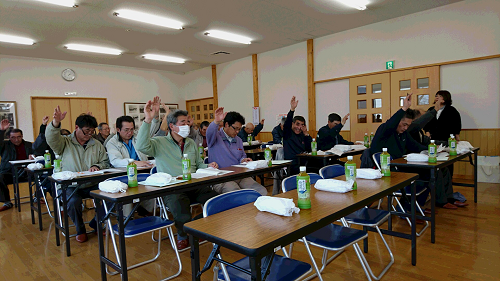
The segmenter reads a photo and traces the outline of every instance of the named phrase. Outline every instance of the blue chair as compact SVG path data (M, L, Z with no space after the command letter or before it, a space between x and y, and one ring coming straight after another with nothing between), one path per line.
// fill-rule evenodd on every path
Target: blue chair
M182 270L182 265L178 250L177 249L172 228L175 222L168 219L167 212L162 197L155 198L157 204L160 206L160 216L145 217L132 220L129 221L124 230L125 238L131 238L140 235L150 233L157 231L159 232L159 238L161 235L161 230L166 228L171 245L176 255L179 267L177 272L164 280L168 280L179 276ZM118 235L118 225L112 225L111 219L109 217L107 221L106 236L105 255L108 256L109 248L109 240L110 235L118 264L121 265L115 235ZM161 255L161 239L158 239L157 253L153 258L127 267L128 270L153 262ZM111 178L107 180L117 180L125 183L129 182L127 176L120 176L118 177ZM151 174L138 174L138 181L143 181ZM119 272L109 272L108 267L106 267L107 274L114 275ZM106 204L104 203L105 211L108 212Z
M343 217L341 220L344 226L334 224L330 224L323 228L298 240L304 243L305 247L316 270L316 272L303 280L309 280L317 276L321 280L323 280L321 274L326 266L336 258L348 247L352 245L369 281L370 277L365 265L366 261L362 252L357 243L362 240L368 237L368 232L346 227L347 223ZM322 262L322 268L318 270L315 260L309 247L309 244L323 249ZM283 180L282 189L283 193L296 189L296 176L291 176ZM319 179L323 179L318 175L310 172L311 184L315 183ZM332 257L328 258L328 251L337 251ZM340 166L343 175L345 169L340 165L330 165L333 166ZM292 254L293 242L290 246L290 258Z
M319 172L321 177L325 179L329 179L337 177L345 174L345 170L344 166L337 164L332 165L326 166L321 168Z
M154 166L150 171L150 173L151 175L157 173L157 166Z
M405 209L398 198L404 197L402 191L397 191L392 194L394 195L393 199L395 199L400 211L405 212L407 211ZM381 152L377 152L372 155L373 162L374 162L379 170L381 170L380 162L380 158ZM428 190L426 186L418 186L417 184L416 196L419 196ZM420 231L416 233L417 236L421 236L425 230L429 227L429 222L425 220L425 225ZM405 186L405 193L407 197L411 197L411 186ZM415 204L418 210L422 216L426 216L419 204ZM411 227L411 221L409 217L404 217L410 227ZM393 204L393 202L390 202L393 211L398 211L396 207ZM389 159L392 160L392 157ZM380 206L380 201L379 204Z
M206 202L203 211L204 218L205 217L212 215L243 205L254 202L261 194L254 190L244 189L222 194L212 198ZM274 255L269 274L266 280L281 280L285 281L294 280L300 280L306 276L311 272L311 267L309 264L278 255ZM214 269L215 274L214 279L231 281L250 280L250 276L232 267L221 264L222 272L220 272L217 265ZM232 264L250 271L249 257L246 257L233 263ZM223 259L219 253L218 258Z

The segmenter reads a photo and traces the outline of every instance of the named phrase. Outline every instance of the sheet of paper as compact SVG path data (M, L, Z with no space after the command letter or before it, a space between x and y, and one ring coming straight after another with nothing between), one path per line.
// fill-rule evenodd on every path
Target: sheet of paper
M77 176L81 177L82 176L88 176L95 175L104 174L104 171L100 170L99 171L89 172L91 171L76 172Z
M144 181L138 182L138 184L150 186L161 187L172 185L188 181L186 180L184 180L172 179L172 181L168 183L163 185L153 184L146 184L146 181Z
M109 169L105 169L99 170L105 173L112 173L119 172L123 172L123 170L111 168L107 168Z
M287 163L292 162L292 160L272 160L272 164L275 165L277 165Z
M246 168L246 165L242 164L237 164L239 165L231 165L234 167Z
M35 161L36 160L32 160L26 159L28 160L19 160L9 161L10 164L14 164L29 163L34 163Z

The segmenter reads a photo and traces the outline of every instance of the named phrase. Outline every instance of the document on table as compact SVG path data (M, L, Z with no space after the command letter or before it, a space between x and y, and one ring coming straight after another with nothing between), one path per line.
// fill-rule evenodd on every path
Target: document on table
M272 164L275 165L277 165L287 163L292 162L292 160L272 160Z
M29 163L33 163L36 161L34 160L27 159L25 160L19 160L9 161L10 164L16 164Z
M210 167L208 168L202 169L198 169L196 172L196 173L191 174L191 177L195 179L197 179L212 176L216 176L225 174L230 173L234 172L233 171L221 170Z
M159 187L163 187L180 183L188 181L186 180L180 180L173 178L169 183L165 184L153 184L149 183L149 184L144 181L138 182L138 184L149 186Z

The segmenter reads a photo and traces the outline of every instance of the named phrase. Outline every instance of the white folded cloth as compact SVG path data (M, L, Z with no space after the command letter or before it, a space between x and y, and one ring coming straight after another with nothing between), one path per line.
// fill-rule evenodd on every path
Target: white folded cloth
M325 151L319 150L317 151L317 155L324 155L327 153Z
M264 211L283 216L292 216L293 213L299 213L300 209L296 207L292 199L286 198L282 198L266 196L261 196L254 202L254 206L256 206L259 211Z
M171 182L172 178L172 177L170 174L161 172L159 172L149 176L145 181L145 185L165 185Z
M107 181L100 182L98 186L100 190L106 192L111 193L126 192L128 188L128 185L120 181L116 180L105 180Z
M350 146L352 150L360 150L365 149L367 148L363 145L352 145Z
M336 148L334 147L324 153L330 153L340 156L344 153L344 151Z
M338 144L336 145L332 148L340 150L344 152L351 150L351 146L349 145Z
M62 172L55 173L51 176L55 179L58 180L70 180L78 176L77 175L77 174L73 172L69 171L64 171Z
M459 141L457 145L456 151L457 149L457 154L461 154L469 152L473 147L468 141Z
M405 159L409 162L428 162L428 155L424 154L416 153L410 153L412 154L408 154Z
M40 163L32 163L28 165L27 168L31 170L36 170L41 169L45 166Z
M243 146L248 146L249 145L248 142L243 142Z
M261 142L257 140L255 141L251 141L251 145L256 145L261 143Z
M34 160L37 161L44 161L45 160L43 156L37 156L37 158L36 156Z
M314 187L319 190L332 192L341 193L345 193L351 191L354 181L352 180L346 181L331 179L319 179L314 186Z
M358 168L360 169L356 169L356 178L367 179L378 179L382 177L382 175L380 171L376 169L366 168Z
M268 167L268 162L265 160L256 160L258 161L253 161L247 162L246 167L246 168L250 169L263 168Z

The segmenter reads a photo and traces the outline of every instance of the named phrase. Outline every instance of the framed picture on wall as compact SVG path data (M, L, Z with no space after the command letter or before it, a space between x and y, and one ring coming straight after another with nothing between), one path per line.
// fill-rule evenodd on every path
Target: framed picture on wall
M130 116L134 119L136 127L136 130L138 130L142 124L142 123L145 118L144 110L145 110L146 103L135 103L125 102L124 105L124 115L126 115ZM179 108L178 104L165 104L166 107L170 110L178 109ZM159 117L161 121L164 118L166 111L163 107L160 107Z
M0 120L8 119L9 123L10 123L9 127L12 129L13 128L18 128L17 113L16 101L0 101Z

